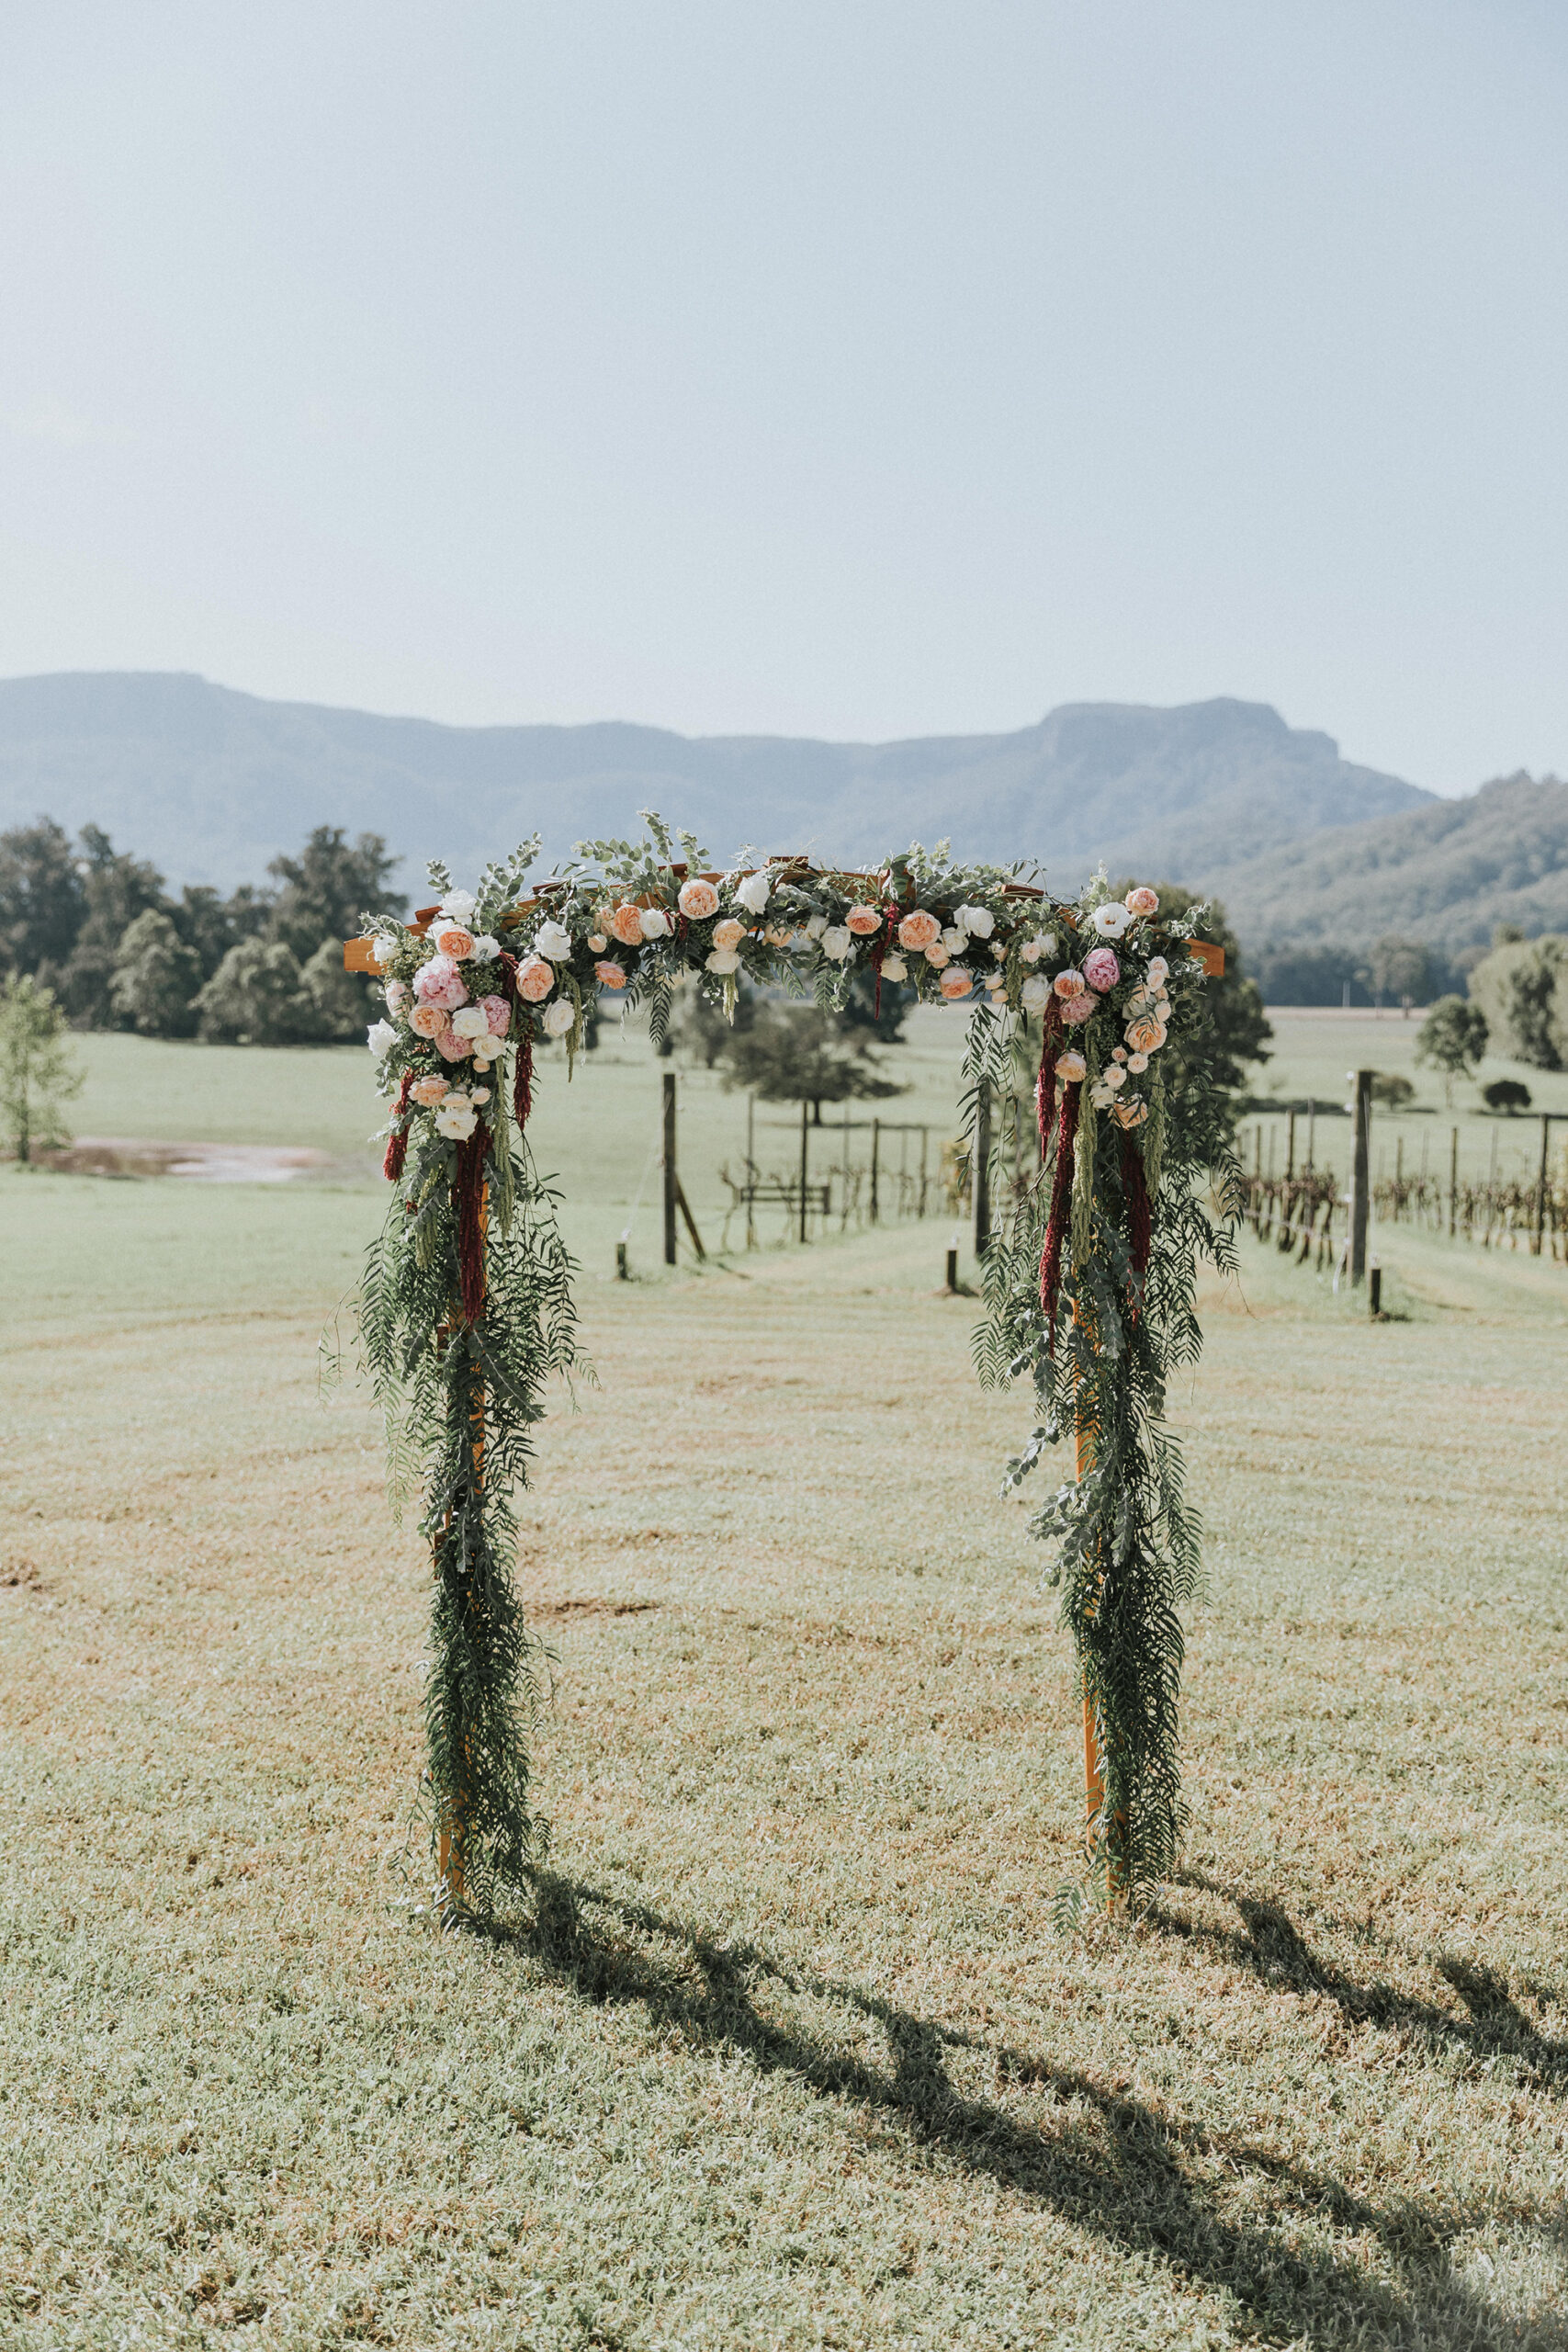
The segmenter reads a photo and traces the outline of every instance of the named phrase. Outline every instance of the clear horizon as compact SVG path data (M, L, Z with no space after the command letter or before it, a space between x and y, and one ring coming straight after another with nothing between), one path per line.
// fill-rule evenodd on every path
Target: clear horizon
M1092 17L1066 5L771 5L739 17L705 0L674 0L654 18L617 0L513 9L482 0L455 19L348 0L328 12L171 0L152 19L66 0L12 29L5 93L3 291L10 329L0 360L0 669L193 672L246 693L480 726L626 720L680 731L871 741L1017 730L1064 703L1261 702L1336 739L1345 758L1450 795L1514 770L1568 775L1568 524L1556 390L1568 358L1568 220L1557 185L1568 22L1549 6L1323 3L1306 24L1207 0L1176 18L1145 0Z

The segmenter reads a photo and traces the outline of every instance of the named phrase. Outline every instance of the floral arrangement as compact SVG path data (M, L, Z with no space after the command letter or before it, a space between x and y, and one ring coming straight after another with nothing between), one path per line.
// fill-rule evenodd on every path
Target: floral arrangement
M1061 1544L1066 1603L1108 1769L1093 1865L1107 1891L1130 1890L1168 1870L1180 1826L1175 1718L1180 1605L1196 1574L1196 1524L1181 1507L1179 1455L1160 1419L1167 1365L1197 1344L1190 1301L1195 1249L1223 1257L1228 1243L1197 1201L1196 1177L1225 1158L1224 1123L1201 1084L1202 967L1190 952L1191 922L1162 925L1153 888L1115 897L1101 875L1073 902L1053 901L1013 869L958 865L916 847L869 875L743 854L730 871L713 870L698 843L644 811L645 839L581 843L572 861L520 900L536 841L468 893L433 866L439 903L408 926L378 919L349 953L380 975L388 1013L368 1035L389 1111L384 1170L398 1190L359 1298L367 1359L388 1413L396 1471L422 1466L436 1577L435 1624L426 1702L431 1825L451 1906L481 1912L538 1861L547 1834L529 1808L525 1731L538 1678L511 1582L511 1488L525 1480L547 1380L578 1364L568 1259L525 1142L538 1042L558 1038L574 1056L592 999L647 1005L652 1036L662 1038L675 989L692 984L732 1012L740 978L838 1002L855 971L972 1011L964 1068L969 1091L1006 1080L1017 1039L1039 1035L1040 1174L1011 1229L987 1254L987 1319L976 1343L983 1378L1032 1376L1042 1412L1032 1442L1008 1473L1014 1485L1058 1434L1093 1432L1078 1476L1033 1524Z

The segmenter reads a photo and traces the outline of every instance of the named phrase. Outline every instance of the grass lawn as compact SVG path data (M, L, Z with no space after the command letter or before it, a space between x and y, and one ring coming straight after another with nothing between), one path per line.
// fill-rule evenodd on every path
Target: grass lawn
M1212 1591L1191 1623L1185 1729L1193 1822L1182 1871L1147 1918L1062 1939L1051 1906L1075 1863L1082 1776L1069 1658L1017 1503L995 1492L1025 1409L974 1390L965 1303L936 1295L946 1222L897 1227L664 1276L646 1193L637 1283L605 1279L648 1148L659 1073L628 1056L546 1091L540 1154L570 1179L598 1386L545 1425L520 1577L558 1660L540 1769L556 1848L535 1915L493 1942L435 1932L410 1812L417 1774L425 1564L385 1513L377 1423L359 1396L318 1396L315 1340L381 1209L368 1183L222 1188L0 1173L7 1516L0 1539L6 1792L0 2015L0 2343L33 2347L149 2345L614 2346L1536 2346L1568 2345L1568 1897L1564 1896L1568 1269L1393 1229L1381 1237L1390 1324L1246 1238L1240 1289L1207 1289L1208 1355L1175 1403L1208 1525ZM210 1139L310 1142L368 1129L364 1056L212 1056ZM744 1104L688 1080L682 1150L694 1171L744 1145ZM949 1132L940 1035L917 1047L918 1102ZM82 1132L154 1134L147 1120L84 1107ZM121 1086L136 1040L104 1040L102 1087Z

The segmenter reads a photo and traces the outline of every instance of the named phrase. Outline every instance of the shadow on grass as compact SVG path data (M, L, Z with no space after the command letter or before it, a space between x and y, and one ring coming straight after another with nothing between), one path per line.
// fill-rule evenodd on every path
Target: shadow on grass
M1348 2019L1401 2029L1427 2039L1433 2048L1458 2043L1480 2058L1501 2057L1514 2061L1530 2086L1568 2093L1568 2043L1543 2036L1510 1996L1506 1981L1491 1970L1444 1955L1435 1966L1465 2003L1470 2015L1461 2019L1420 1997L1404 1994L1379 1980L1360 1984L1335 1963L1314 1953L1287 1913L1279 1906L1190 1870L1179 1882L1220 1896L1235 1906L1243 1923L1240 1928L1209 1928L1157 1907L1145 1915L1152 1927L1222 1955L1273 1986L1328 1996Z
M916 2016L862 1988L787 1970L751 1945L719 1943L651 1909L545 1872L537 1883L535 1923L503 1938L589 2001L636 2006L695 2045L733 2051L824 2096L853 2099L897 2118L916 2140L945 2159L1041 2203L1133 2256L1156 2258L1174 2273L1236 2301L1248 2331L1320 2345L1436 2346L1562 2352L1568 2329L1520 2322L1475 2292L1453 2268L1449 2250L1466 2231L1499 2217L1404 2204L1380 2210L1330 2177L1240 2138L1197 2127L1083 2075ZM1030 2123L952 2082L948 2070L956 2051L988 2058L994 2081L1043 2092L1057 2113ZM1320 2246L1291 2244L1303 2226L1350 2235L1381 2251L1393 2284ZM767 2012L761 2003L784 1996L829 2004L851 2030L842 2038ZM882 2028L891 2058L885 2067L852 2046L870 2023ZM1236 2218L1221 2201L1249 2203L1257 2218Z

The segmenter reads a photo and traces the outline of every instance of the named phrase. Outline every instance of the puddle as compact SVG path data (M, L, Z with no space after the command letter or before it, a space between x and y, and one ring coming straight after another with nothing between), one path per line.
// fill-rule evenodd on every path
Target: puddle
M330 1154L310 1148L82 1136L63 1150L39 1154L39 1159L51 1168L66 1172L118 1177L169 1176L207 1183L284 1183L327 1170L333 1164Z

